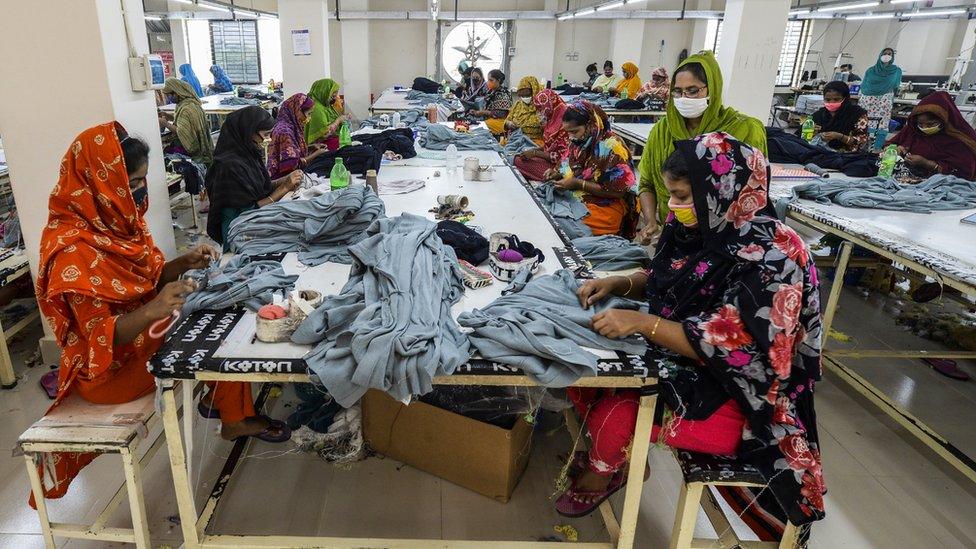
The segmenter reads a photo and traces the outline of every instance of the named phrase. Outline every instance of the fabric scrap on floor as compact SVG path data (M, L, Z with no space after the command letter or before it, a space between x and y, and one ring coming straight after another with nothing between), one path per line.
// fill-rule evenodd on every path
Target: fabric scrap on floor
M306 265L313 266L329 261L349 264L351 259L347 250L349 246L365 238L367 227L377 219L386 216L383 202L365 186L354 184L344 189L327 193L309 200L295 200L275 203L244 213L232 223L228 232L228 241L232 250L249 255L276 253L299 252L298 259Z
M954 210L976 208L976 182L968 181L954 176L940 174L932 176L918 184L901 184L892 179L873 178L856 180L835 178L819 180L793 187L792 193L793 199L800 198L810 199L823 204L835 203L842 206L850 207L926 213L939 210Z
M589 209L571 192L558 188L552 183L545 183L536 187L535 191L560 227L570 239L593 236L591 230L582 220L589 215Z
M314 345L305 360L331 395L345 408L354 404L371 388L379 389L404 402L431 391L433 376L449 374L470 358L470 345L451 316L451 308L465 294L455 252L440 241L434 223L419 216L404 214L398 217L380 219L370 226L365 239L349 248L352 264L349 280L337 295L330 296L301 324L291 338L295 343Z
M449 145L454 144L458 150L493 150L499 152L504 151L490 131L484 128L476 128L468 132L456 132L446 126L438 124L434 124L427 127L426 131L422 132L418 139L418 144L425 149L442 151L447 149Z
M646 346L640 338L608 339L591 330L591 319L597 312L610 308L637 310L641 307L641 303L617 297L603 300L587 310L581 307L576 293L580 285L571 272L563 269L550 276L537 277L527 283L521 291L499 298L484 308L462 313L457 319L460 326L474 330L467 337L482 358L519 368L539 384L550 387L565 387L582 377L596 375L598 357L584 348L602 349L640 355L646 351Z
M237 255L230 259L226 265L212 270L200 270L188 272L188 276L198 281L198 289L188 296L181 312L183 317L199 310L208 309L223 309L242 304L255 311L263 305L271 302L275 290L285 294L293 288L298 275L287 275L278 261L254 261L246 255Z
M590 262L593 270L612 271L642 267L649 259L645 249L621 237L613 235L587 237L577 238L572 241L573 246L579 251L584 258Z

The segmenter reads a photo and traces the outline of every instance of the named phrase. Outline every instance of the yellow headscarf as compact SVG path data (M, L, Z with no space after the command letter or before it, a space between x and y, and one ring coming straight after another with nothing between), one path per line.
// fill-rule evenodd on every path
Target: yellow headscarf
M627 90L628 98L635 99L637 96L641 87L641 81L638 75L639 70L636 64L629 62L625 62L622 66L625 76L617 85L616 90L619 92L625 89ZM626 77L627 72L631 74L631 77Z
M515 100L506 120L512 122L522 129L523 133L531 139L538 141L542 139L543 131L542 124L535 106L533 102L525 103L520 97ZM532 99L542 90L541 85L536 77L532 76L526 76L521 79L516 90L529 89L532 91Z

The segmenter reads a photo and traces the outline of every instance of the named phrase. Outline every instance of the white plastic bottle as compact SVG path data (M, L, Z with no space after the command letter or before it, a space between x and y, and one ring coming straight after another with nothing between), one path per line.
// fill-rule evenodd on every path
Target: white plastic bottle
M396 129L400 127L401 120L401 116L399 112L398 111L393 113L392 118L392 128Z
M446 171L449 176L453 176L457 173L458 165L458 149L453 143L447 146L445 160L446 158Z

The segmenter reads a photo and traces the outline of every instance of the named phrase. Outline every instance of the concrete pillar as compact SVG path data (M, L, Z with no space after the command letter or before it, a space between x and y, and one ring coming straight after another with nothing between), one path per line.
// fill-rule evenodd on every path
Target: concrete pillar
M610 45L610 58L613 62L615 74L622 77L622 65L626 62L634 62L639 68L643 68L642 59L642 54L644 38L645 20L639 19L615 19L612 23Z
M358 118L365 118L371 105L370 96L372 89L372 66L370 62L370 23L366 20L341 21L341 53L343 72L343 78L340 83L342 87L340 92L344 96L346 112L353 114ZM343 10L360 11L368 11L368 0L345 0L341 5Z
M169 23L171 31L171 38L173 53L174 70L181 65L190 62L188 38L185 20L181 19L169 19ZM187 6L170 0L168 3L168 8L171 12L176 11L182 11L182 8Z
M692 55L703 49L707 33L708 19L695 19L693 23L692 40L688 55ZM713 9L711 0L698 0L695 4L695 9L700 10L709 10Z
M23 93L23 85L0 86L0 121L12 187L32 272L36 276L39 257L40 235L48 217L48 197L59 176L59 165L73 138L84 129L113 120L119 121L130 133L146 140L151 148L148 176L150 202L147 221L155 242L169 259L175 256L175 244L159 134L154 93L150 91L132 91L128 71L129 55L121 5L125 6L133 49L140 55L149 51L141 0L53 0L36 0L30 3L6 7L0 21L0 81L11 83L22 82L26 74L33 78L30 93ZM38 32L38 21L58 32Z
M724 80L723 103L764 122L768 119L782 45L790 4L790 0L726 0L721 47L718 57Z
M279 0L278 5L284 90L286 97L298 92L307 93L314 81L328 77L331 73L328 10L327 0ZM292 31L308 30L311 44L311 55L294 55Z

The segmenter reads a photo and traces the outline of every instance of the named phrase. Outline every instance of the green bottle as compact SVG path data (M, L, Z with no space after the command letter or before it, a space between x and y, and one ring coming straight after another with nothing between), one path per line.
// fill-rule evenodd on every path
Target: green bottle
M886 146L883 153L882 153L879 165L878 177L888 179L892 177L895 168L897 164L898 156L897 146L893 144Z
M336 158L335 163L330 173L330 186L332 191L343 189L349 186L350 178L350 173L344 165L342 158Z
M801 134L803 139L809 142L813 139L815 132L815 124L812 118L812 116L808 116L805 120L802 125Z
M345 147L351 144L352 140L350 131L347 123L344 121L338 133L339 144L340 148Z

